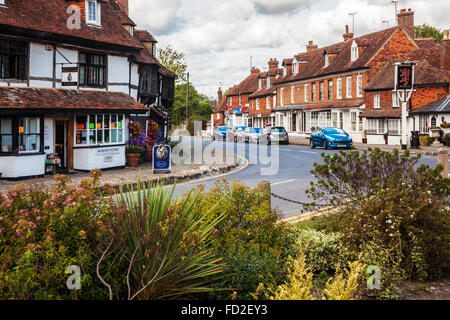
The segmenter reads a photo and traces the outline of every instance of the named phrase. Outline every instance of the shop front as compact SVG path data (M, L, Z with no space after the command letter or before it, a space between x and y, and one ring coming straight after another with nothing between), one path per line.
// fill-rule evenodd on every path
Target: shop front
M125 94L105 92L89 92L73 90L67 95L68 90L46 89L19 89L39 91L40 99L32 102L40 106L33 107L31 101L27 101L29 91L21 92L11 88L0 88L0 169L3 178L10 179L16 179L42 176L46 173L53 171L53 164L66 171L78 170L83 171L89 171L93 169L108 169L125 167L125 147L128 134L128 123L130 114L145 113L146 107ZM53 104L48 99L55 99L55 93L62 98ZM24 95L7 95L12 89L14 94L25 93ZM10 103L5 107L3 101L10 98Z

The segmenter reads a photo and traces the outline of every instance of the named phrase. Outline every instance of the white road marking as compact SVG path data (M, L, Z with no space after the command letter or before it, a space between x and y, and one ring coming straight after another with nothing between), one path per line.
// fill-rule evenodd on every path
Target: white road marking
M317 152L309 151L298 151L296 152L304 153L317 154Z
M296 179L292 179L290 180L282 181L274 183L271 183L272 186L283 184L291 182L296 181Z

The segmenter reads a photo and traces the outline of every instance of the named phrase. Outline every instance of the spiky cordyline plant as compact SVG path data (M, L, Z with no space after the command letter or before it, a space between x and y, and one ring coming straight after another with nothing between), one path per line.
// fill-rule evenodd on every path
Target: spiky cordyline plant
M97 271L98 276L104 285L108 287L111 300L113 296L113 288L105 281L105 277L99 274L100 265L111 252L119 252L126 262L127 299L159 299L180 298L195 293L210 291L205 278L223 272L223 264L220 260L213 257L210 242L214 234L215 227L225 216L213 214L211 210L207 212L199 212L195 208L200 192L186 194L185 199L172 201L175 187L166 187L159 183L146 187L145 183L138 182L136 187L129 185L126 193L121 186L117 198L117 219L114 235L99 261Z

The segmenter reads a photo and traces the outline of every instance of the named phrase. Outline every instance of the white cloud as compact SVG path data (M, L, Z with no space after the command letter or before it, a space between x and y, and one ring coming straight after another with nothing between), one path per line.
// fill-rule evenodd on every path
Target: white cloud
M309 39L321 46L331 44L342 40L346 24L352 28L352 20L348 13L359 12L355 17L355 36L380 30L387 25L381 22L390 19L389 26L395 25L394 7L389 0L228 0L130 0L132 17L140 28L145 27L158 39L160 45L171 45L178 50L185 53L193 82L200 91L211 96L215 96L220 81L226 88L243 80L249 73L250 56L253 56L254 65L262 69L266 67L269 59L275 57L280 61L304 50ZM415 24L427 23L441 29L449 28L448 17L450 10L450 0L411 0L405 3L400 2L398 8L412 8L415 12Z

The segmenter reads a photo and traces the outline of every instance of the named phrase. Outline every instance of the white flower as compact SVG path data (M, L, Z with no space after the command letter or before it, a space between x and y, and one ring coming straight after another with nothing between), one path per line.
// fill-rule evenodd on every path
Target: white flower
M392 220L390 219L386 221L389 225L390 224L392 223Z

